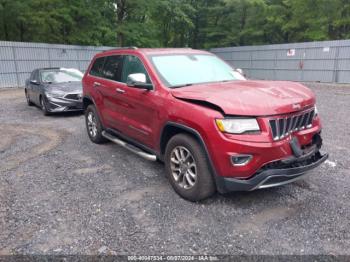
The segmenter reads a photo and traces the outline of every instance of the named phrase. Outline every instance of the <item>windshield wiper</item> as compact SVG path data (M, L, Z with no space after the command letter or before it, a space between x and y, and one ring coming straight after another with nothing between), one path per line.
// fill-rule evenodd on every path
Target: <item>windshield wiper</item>
M194 84L190 83L187 83L189 84L184 84L178 85L170 86L170 88L175 88L173 89L178 88L189 86L192 86Z

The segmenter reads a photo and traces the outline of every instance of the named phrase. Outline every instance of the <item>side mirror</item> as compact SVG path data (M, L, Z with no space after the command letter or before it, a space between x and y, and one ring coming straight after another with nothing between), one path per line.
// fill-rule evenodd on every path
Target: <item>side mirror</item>
M30 80L30 83L35 85L39 85L39 82L36 80Z
M135 73L133 74L128 75L126 84L130 87L133 87L141 89L151 90L153 89L153 85L148 83L147 84L146 75L142 73Z

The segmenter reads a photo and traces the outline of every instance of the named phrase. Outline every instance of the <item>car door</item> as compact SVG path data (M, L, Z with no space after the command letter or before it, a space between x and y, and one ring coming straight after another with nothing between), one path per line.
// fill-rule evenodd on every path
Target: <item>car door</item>
M32 83L32 85L33 99L36 104L40 106L40 95L42 94L43 90L43 84L41 80L41 71L39 70L37 70L34 76L34 81L35 79L36 83Z
M132 55L124 55L121 77L121 81L125 84L122 88L123 92L119 92L115 95L121 98L117 100L122 101L123 107L123 115L122 119L125 133L128 137L132 138L145 145L152 148L154 144L155 140L154 130L155 131L158 113L157 108L157 90L146 90L126 86L127 78L130 74L141 73L145 74L147 82L151 84L151 80L147 71L143 63L139 57Z
M38 105L39 105L39 98L38 100L39 95L38 94L40 89L39 84L40 86L39 77L39 70L34 70L32 73L28 83L28 88L30 99L32 102Z
M35 72L38 70L33 70L30 75L30 77L26 80L25 85L27 94L30 100L33 101L32 95L33 97L32 90L31 82L34 78Z
M124 116L124 108L125 106L118 92L126 85L120 82L120 78L122 63L122 56L118 55L113 55L105 57L103 66L99 76L94 79L93 85L95 89L99 94L102 98L99 107L100 113L106 128L112 128L118 131L123 132L124 129L122 120Z

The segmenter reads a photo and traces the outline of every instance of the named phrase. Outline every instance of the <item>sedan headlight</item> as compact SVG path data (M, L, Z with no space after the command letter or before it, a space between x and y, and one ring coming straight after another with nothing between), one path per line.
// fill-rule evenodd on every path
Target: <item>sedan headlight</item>
M221 132L223 132L235 134L242 134L248 132L253 132L260 131L260 128L258 123L256 119L254 118L226 118L224 119L216 119L216 122L217 126Z
M52 91L50 92L45 92L46 97L51 98L58 98L63 97L65 93L63 92Z

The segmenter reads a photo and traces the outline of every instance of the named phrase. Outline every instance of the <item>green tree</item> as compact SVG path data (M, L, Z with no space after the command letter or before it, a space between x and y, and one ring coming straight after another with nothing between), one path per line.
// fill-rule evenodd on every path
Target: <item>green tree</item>
M350 37L350 4L349 0L204 0L0 0L0 40L56 43L90 45L159 47L181 47L208 48L212 47L282 43L305 41L345 39Z

